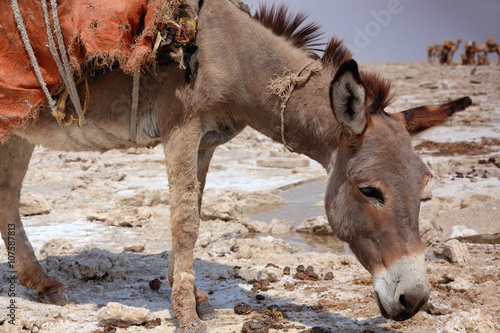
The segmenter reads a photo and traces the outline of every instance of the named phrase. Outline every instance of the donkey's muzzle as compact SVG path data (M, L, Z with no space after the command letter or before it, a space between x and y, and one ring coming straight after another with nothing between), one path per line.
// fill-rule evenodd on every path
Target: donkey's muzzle
M383 317L394 320L398 321L402 321L407 320L413 317L427 302L429 298L429 293L424 290L425 288L422 284L415 287L415 292L410 294L402 294L398 297L396 294L394 303L390 310L390 313L385 309L383 305L377 292L375 292L376 300L380 310Z
M430 295L430 285L427 279L423 254L422 255L409 256L399 259L384 271L374 275L374 288L376 300L382 315L386 318L398 321L406 320L414 316L428 300Z

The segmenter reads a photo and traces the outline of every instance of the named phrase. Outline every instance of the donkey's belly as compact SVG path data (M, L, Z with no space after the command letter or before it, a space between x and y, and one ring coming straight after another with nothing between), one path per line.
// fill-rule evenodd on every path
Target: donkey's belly
M113 149L124 149L132 147L149 147L157 145L160 141L156 128L151 128L151 122L146 115L139 118L137 124L137 134L135 138L131 138L130 121L128 117L119 118L115 120L106 122L95 122L90 118L79 124L77 119L70 124L60 124L53 118L45 115L41 115L38 119L22 129L16 129L13 133L26 139L36 145L40 145L49 149L67 151L105 151Z

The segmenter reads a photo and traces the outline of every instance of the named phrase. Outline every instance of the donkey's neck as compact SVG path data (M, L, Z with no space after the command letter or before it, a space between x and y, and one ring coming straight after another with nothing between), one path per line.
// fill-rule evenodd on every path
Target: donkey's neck
M267 108L266 113L271 119L258 118L256 124L250 125L266 134L274 140L286 144L295 152L304 154L317 161L326 168L331 160L331 154L337 148L341 131L338 123L331 110L329 98L329 87L330 81L321 72L314 75L302 85L295 88L291 93L291 97L284 109L280 98L275 95L271 95L263 106Z
M277 142L282 142L281 110L281 99L270 91L268 87L271 80L286 73L295 74L313 61L306 52L293 46L290 42L278 36L235 6L230 5L227 0L211 0L205 2L200 19L199 43L200 47L200 68L204 67L205 76L199 78L203 85L212 91L207 93L213 96L222 95L235 118L242 119L249 125ZM330 70L324 70L314 75L304 84L295 88L283 113L285 141L294 151L307 155L327 167L332 153L337 148L339 137L339 126L331 110L329 96Z

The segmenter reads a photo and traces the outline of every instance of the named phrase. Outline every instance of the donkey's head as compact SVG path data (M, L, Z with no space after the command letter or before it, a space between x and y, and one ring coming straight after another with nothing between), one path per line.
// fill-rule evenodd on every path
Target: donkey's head
M373 275L376 300L384 317L399 320L411 318L429 300L430 288L426 274L423 249L419 233L419 211L421 194L431 174L412 148L411 135L445 122L454 112L467 108L472 101L467 97L440 106L424 106L393 114L385 113L381 106L370 102L368 82L363 82L355 60L347 60L339 68L330 86L330 98L333 111L343 130L340 144L329 179L325 199L327 216L332 227L341 240L346 241L363 266Z

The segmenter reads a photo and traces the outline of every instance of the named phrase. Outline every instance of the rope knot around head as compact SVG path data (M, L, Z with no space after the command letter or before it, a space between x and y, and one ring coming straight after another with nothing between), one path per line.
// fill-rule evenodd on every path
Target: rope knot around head
M296 86L300 86L304 84L315 74L319 73L323 67L320 59L309 63L296 73L291 73L290 69L285 69L284 75L271 79L267 88L271 93L276 95L280 98L281 102L280 121L281 119L281 138L284 145L289 151L293 152L293 150L287 143L285 137L284 116L284 112L287 106L287 104Z

